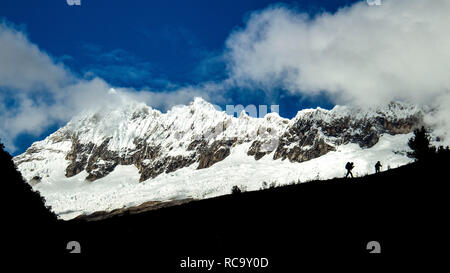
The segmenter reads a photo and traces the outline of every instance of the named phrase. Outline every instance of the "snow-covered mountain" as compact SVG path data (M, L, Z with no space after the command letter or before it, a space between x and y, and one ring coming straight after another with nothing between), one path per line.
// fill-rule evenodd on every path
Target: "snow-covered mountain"
M16 164L26 180L42 193L53 210L64 219L69 219L81 214L138 205L147 201L163 201L190 198L206 198L230 193L232 186L238 185L249 190L256 190L270 183L282 184L319 178L323 179L343 176L346 161L355 161L355 174L360 175L371 173L375 162L381 160L385 168L399 166L412 161L406 156L407 142L414 128L422 123L423 111L414 106L401 103L394 103L374 109L365 109L337 106L331 110L317 109L302 110L292 119L286 119L273 112L262 118L253 118L242 112L237 118L215 109L213 105L197 97L190 105L174 107L165 114L142 103L128 101L119 106L87 111L75 117L66 125L42 141L34 143L25 153L14 158Z

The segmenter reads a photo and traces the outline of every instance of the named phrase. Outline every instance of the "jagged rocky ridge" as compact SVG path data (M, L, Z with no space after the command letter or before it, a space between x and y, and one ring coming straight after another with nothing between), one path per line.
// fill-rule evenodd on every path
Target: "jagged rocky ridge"
M42 155L46 153L63 153L67 164L64 176L71 177L83 171L87 172L86 181L94 181L108 175L119 165L135 165L140 172L140 181L151 179L163 173L169 173L195 163L198 169L207 168L227 157L234 146L246 143L250 144L247 154L258 160L273 153L273 159L288 160L292 162L301 162L316 158L336 149L341 144L356 143L363 148L369 148L376 144L382 134L405 134L422 124L423 112L415 106L393 102L384 107L367 110L338 106L331 110L325 110L321 108L302 110L291 120L282 118L276 113L267 114L264 118L251 118L243 112L236 118L215 109L212 105L200 98L196 98L190 105L175 107L166 113L153 109L142 103L128 102L119 107L82 113L43 141L34 143L25 153L15 158L15 162L23 172L26 179L31 182L37 183L50 172L42 169L33 169L33 164L23 164L27 162L50 160Z

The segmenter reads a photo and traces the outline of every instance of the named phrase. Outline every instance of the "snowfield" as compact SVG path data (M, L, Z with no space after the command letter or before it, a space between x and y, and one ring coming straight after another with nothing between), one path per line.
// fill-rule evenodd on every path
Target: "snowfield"
M44 157L46 167L41 170L41 175L45 178L33 188L46 197L46 202L61 219L68 220L82 214L87 214L102 210L108 211L119 208L134 206L150 201L162 201L189 198L200 199L218 196L231 193L231 188L236 185L248 191L258 190L263 187L263 183L282 185L300 181L305 182L317 179L327 179L344 176L346 172L344 167L346 162L351 161L355 162L354 176L362 176L374 172L374 165L379 159L383 165L382 170L386 170L388 166L395 168L413 161L405 155L409 150L407 143L412 134L401 135L383 135L375 146L368 149L362 149L356 144L339 145L336 151L330 152L318 158L300 163L292 163L287 160L273 160L273 153L265 156L259 160L247 155L250 143L243 143L232 148L230 156L208 168L197 170L198 162L189 166L170 173L164 173L140 183L138 169L133 165L124 166L120 165L110 174L93 182L85 182L86 170L70 178L65 177L65 169L70 162L65 159L65 154L61 152L70 150L70 144L63 142L59 143L60 151L46 150ZM20 163L22 169L32 169L36 161ZM43 162L38 162L41 167Z

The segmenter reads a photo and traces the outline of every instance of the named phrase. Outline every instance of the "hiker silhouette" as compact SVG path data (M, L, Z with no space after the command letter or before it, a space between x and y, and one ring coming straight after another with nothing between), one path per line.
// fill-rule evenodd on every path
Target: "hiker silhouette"
M379 173L382 166L379 160L375 165L375 172L378 173Z
M347 162L346 166L344 167L347 169L347 173L345 177L346 178L349 176L347 175L351 175L352 179L353 177L353 175L351 170L354 168L354 163L352 162Z

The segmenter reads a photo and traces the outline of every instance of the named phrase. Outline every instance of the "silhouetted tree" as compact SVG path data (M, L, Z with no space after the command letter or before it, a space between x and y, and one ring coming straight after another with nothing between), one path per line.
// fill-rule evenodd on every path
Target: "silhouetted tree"
M446 154L448 155L450 153L450 149L449 146L443 147L445 146L440 145L442 146L438 146L440 147L438 148L437 153L441 155Z
M420 129L418 129L414 130L414 135L413 137L409 139L408 144L409 146L412 150L412 152L408 152L408 155L418 160L423 160L429 158L436 152L436 148L430 144L431 137L423 125Z

